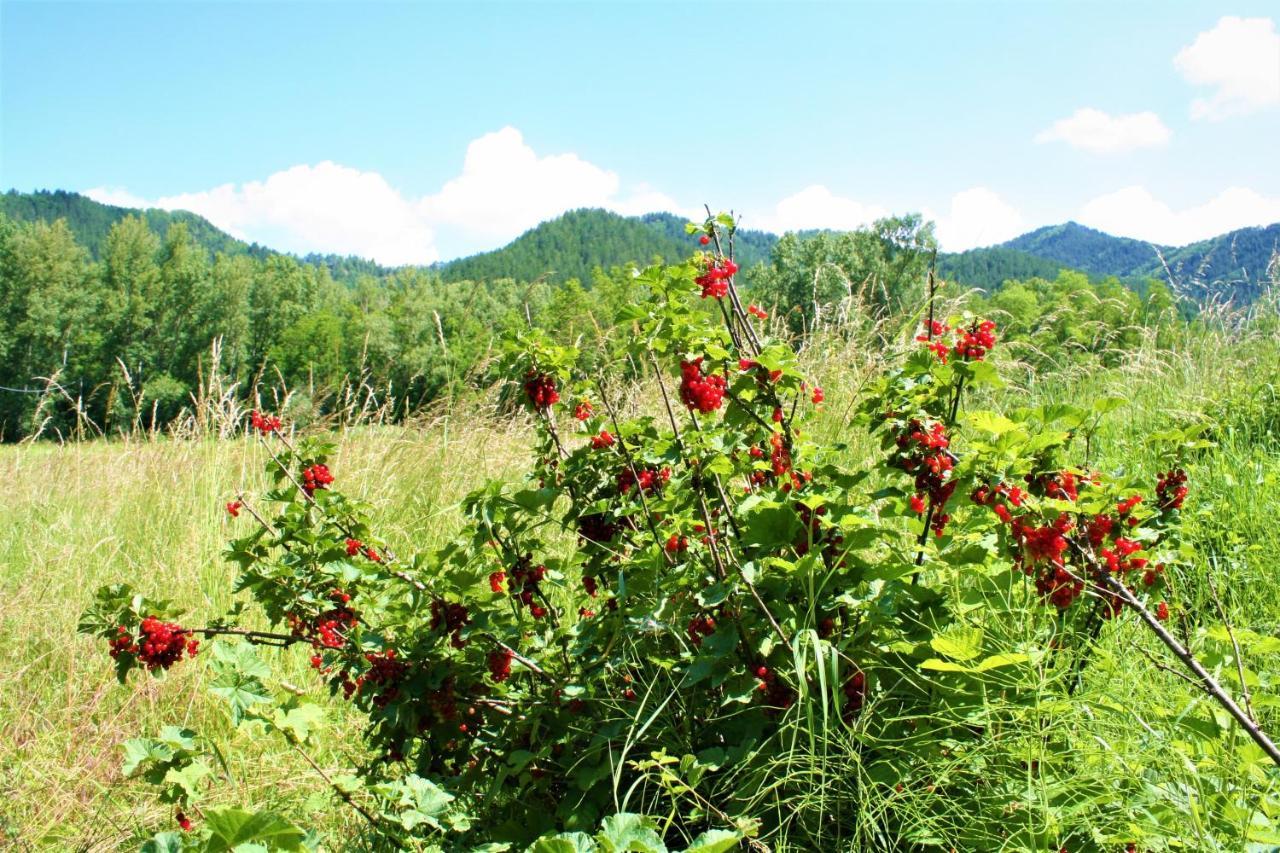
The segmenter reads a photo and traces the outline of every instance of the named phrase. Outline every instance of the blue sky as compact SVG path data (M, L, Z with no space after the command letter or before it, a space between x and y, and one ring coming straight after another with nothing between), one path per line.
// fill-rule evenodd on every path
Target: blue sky
M266 3L2 2L0 11L0 186L73 189L119 203L193 209L235 234L282 249L362 254L390 263L432 261L494 247L572 206L604 206L630 214L656 208L694 213L704 201L743 212L748 227L852 227L886 213L921 211L937 221L944 248L968 248L1069 219L1160 243L1182 243L1240 226L1280 221L1280 40L1274 3L721 3Z

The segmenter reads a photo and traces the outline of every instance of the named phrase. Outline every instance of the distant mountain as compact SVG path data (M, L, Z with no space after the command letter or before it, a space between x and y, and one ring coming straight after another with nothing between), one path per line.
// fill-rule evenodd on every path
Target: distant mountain
M1200 300L1230 300L1239 304L1252 302L1266 287L1269 281L1280 280L1280 222L1266 227L1246 228L1161 253L1162 257L1141 272L1156 278L1172 279L1183 292Z
M940 253L937 260L938 273L945 280L992 291L1008 280L1020 280L1034 277L1053 279L1065 265L1061 262L1041 257L1022 251L1002 246L996 246L955 253Z
M192 212L128 208L101 203L80 194L61 190L24 193L12 190L0 195L0 213L16 221L53 221L64 218L80 245L86 247L94 258L98 258L112 225L130 215L143 218L151 230L163 238L171 225L185 223L193 240L211 253L244 254L260 257L282 254L259 244L242 241L219 229L206 219ZM359 258L326 254L310 254L300 259L306 263L328 267L336 280L348 282L363 274L380 276L389 270L372 261Z
M686 258L697 245L695 240L685 232L686 219L669 213L657 213L628 217L601 209L579 209L538 225L502 248L445 263L439 268L446 281L509 278L528 281L543 278L560 282L572 278L588 282L595 267L604 269L627 263L645 264L656 258L670 263ZM740 265L744 267L767 259L777 237L764 232L743 230L736 235L735 254Z
M1073 222L1036 229L997 246L938 255L938 269L944 278L990 291L1009 279L1055 278L1061 269L1080 270L1095 279L1114 276L1140 289L1149 277L1172 283L1178 291L1199 301L1228 300L1241 305L1255 300L1269 280L1280 274L1280 224L1238 230L1186 246L1170 247L1110 235ZM501 248L435 266L445 281L499 279L563 281L573 277L588 282L594 269L661 259L670 262L685 258L698 245L684 230L686 219L667 212L628 217L600 209L580 209L538 225ZM265 247L238 240L196 214L183 211L139 210L103 204L76 193L63 191L10 192L0 195L0 212L18 221L66 219L77 240L97 258L112 224L128 215L142 216L156 233L163 235L173 223L185 223L194 239L211 252L246 253L261 257L277 253ZM382 276L390 269L367 259L312 253L301 260L328 268L338 281L351 282L361 275ZM737 234L735 253L743 268L768 259L778 236L760 231L742 231Z
M1132 284L1153 278L1172 283L1177 291L1199 300L1222 299L1241 304L1253 301L1260 293L1272 267L1280 256L1280 224L1242 229L1182 247L1170 247L1112 235L1072 222L1041 228L996 246L939 256L939 268L943 275L964 284L990 289L1007 280L1034 276L1051 277L1060 269L1076 269L1096 278L1113 276Z
M143 217L152 231L163 237L172 224L185 223L194 240L211 251L232 254L248 253L262 255L271 253L266 248L239 240L217 228L201 216L185 211L168 211L156 209L141 210L104 204L77 193L59 190L22 193L12 190L0 196L0 212L17 221L49 221L64 219L80 244L86 247L96 259L99 255L112 224L130 215Z
M1129 238L1115 237L1072 221L1064 224L1040 228L1001 244L1000 248L1012 249L1040 258L1056 262L1061 266L1085 272L1097 276L1128 276L1150 265L1156 258L1155 250L1168 251L1167 247L1157 246Z

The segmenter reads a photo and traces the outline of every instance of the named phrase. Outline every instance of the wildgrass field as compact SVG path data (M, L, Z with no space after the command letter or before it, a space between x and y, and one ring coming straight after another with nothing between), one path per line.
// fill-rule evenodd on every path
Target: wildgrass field
M202 689L204 656L164 677L119 686L100 642L77 634L77 618L97 587L128 577L148 596L173 599L200 621L230 608L233 568L221 555L235 524L222 507L240 492L262 491L264 450L252 440L151 439L0 446L0 848L112 851L133 848L173 816L143 784L122 778L121 741L167 724L185 724L229 743L213 803L245 803L272 808L320 831L334 848L356 838L357 818L326 795L304 758L278 740L235 735L221 706ZM1174 578L1175 632L1204 649L1204 625L1226 622L1240 635L1274 639L1280 631L1280 397L1280 345L1268 335L1201 330L1174 351L1139 346L1113 367L1081 366L1059 371L1011 371L1015 384L998 392L1002 405L1087 404L1114 395L1125 404L1105 417L1090 446L1091 465L1153 479L1160 463L1149 439L1174 423L1205 422L1213 447L1197 451L1188 466L1192 487L1183 527L1196 558ZM1068 700L1051 672L1043 671L1045 715L1071 746L1067 754L1039 756L1061 768L1052 788L1011 756L1034 754L1041 733L1014 729L985 748L1003 778L989 778L990 812L1011 825L1087 814L1109 838L1136 812L1112 808L1117 798L1143 799L1152 825L1164 824L1165 839L1142 849L1237 850L1248 848L1258 815L1239 793L1267 786L1255 766L1233 760L1248 744L1218 749L1195 734L1227 723L1201 694L1156 664L1177 665L1133 620L1119 620L1104 629L1095 659ZM350 429L336 435L338 450L330 463L350 495L372 502L383 536L401 551L432 549L462 525L458 499L489 478L515 478L524 467L531 435L527 425L476 408L413 426ZM827 402L813 427L826 439L844 442L850 467L869 462L874 446L852 418L864 382L884 365L845 344L813 344L806 356L826 388ZM327 708L327 725L310 757L334 771L361 750L359 716L322 690L301 647L279 652L279 679ZM788 804L798 810L821 809L860 768L801 749L762 788L791 782ZM1270 730L1280 729L1277 643L1244 642L1251 706ZM973 816L921 806L920 842L945 839ZM905 787L893 806L901 814L933 795L934 784ZM774 849L813 849L800 828L790 837L785 818ZM850 819L874 824L881 804L864 802ZM1236 665L1223 662L1216 675L1238 690ZM943 786L949 767L941 763L934 781ZM957 765L976 760L973 753L953 756Z

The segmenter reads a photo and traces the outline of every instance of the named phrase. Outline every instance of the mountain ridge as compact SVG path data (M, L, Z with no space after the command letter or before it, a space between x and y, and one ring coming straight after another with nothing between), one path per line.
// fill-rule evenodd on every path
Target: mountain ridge
M996 245L938 255L938 267L943 276L966 286L995 289L1008 279L1055 276L1062 268L1081 271L1096 279L1114 277L1131 284L1153 277L1168 281L1185 294L1201 300L1226 298L1238 302L1251 301L1261 293L1263 280L1280 268L1280 223L1242 228L1182 246L1169 246L1113 235L1070 221L1038 228ZM588 283L594 269L654 260L675 261L687 256L694 243L684 230L684 218L663 212L628 217L601 209L586 208L569 211L529 229L502 247L430 266L444 281L511 279L564 281L573 277ZM140 216L161 235L173 224L185 223L195 240L209 251L262 256L286 253L237 239L193 212L128 208L100 203L77 193L60 190L23 193L11 190L0 196L0 211L18 221L65 219L77 237L96 258L112 224L128 215ZM382 275L395 269L359 257L312 253L298 259L328 268L337 279L350 282L361 274ZM737 256L743 268L766 261L779 235L745 229L737 234Z

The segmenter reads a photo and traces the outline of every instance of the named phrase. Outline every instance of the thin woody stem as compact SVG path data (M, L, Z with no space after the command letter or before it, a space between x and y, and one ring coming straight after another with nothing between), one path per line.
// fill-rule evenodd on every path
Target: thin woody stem
M616 434L618 445L630 472L636 489L647 524L664 561L670 566L672 559L665 549L652 514L649 510L645 492L636 467L625 440L621 434L616 412L609 401L602 382L597 379L596 386L603 404L608 412Z

